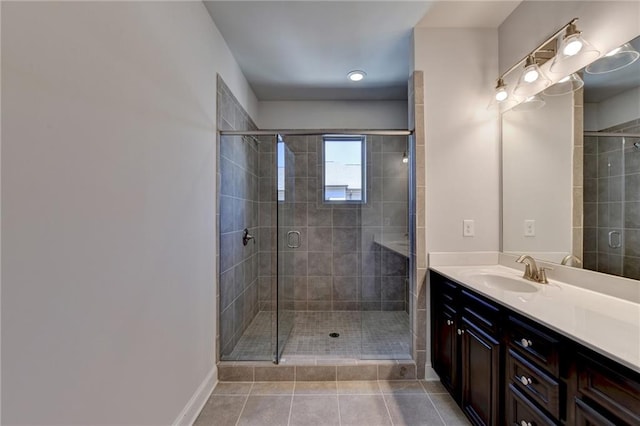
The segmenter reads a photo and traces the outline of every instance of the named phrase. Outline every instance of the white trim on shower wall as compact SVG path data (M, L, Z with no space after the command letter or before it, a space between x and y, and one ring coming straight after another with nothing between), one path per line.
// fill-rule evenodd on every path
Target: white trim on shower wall
M217 366L214 365L194 394L172 424L174 426L190 426L194 423L210 396L218 381L218 375Z

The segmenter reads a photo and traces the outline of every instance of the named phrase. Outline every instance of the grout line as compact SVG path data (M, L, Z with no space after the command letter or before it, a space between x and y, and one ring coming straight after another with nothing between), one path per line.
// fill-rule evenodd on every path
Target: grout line
M338 412L339 426L343 425L342 424L340 409L340 395L337 388L337 383L336 385L336 393Z
M432 405L436 411L442 422L442 424L446 426L446 422L445 422L443 417L438 408L431 398L430 394L428 393L427 392L427 396Z
M290 425L292 413L293 403L294 403L295 387L295 383L294 386L294 392L292 392L290 404L289 416L288 417L287 425Z
M392 426L394 426L393 418L392 417L390 413L390 410L387 403L386 398L384 393L382 394L383 402L384 404ZM392 395L391 393L390 395Z
M253 382L252 381L251 386L247 395L244 403L240 412L237 420L235 424L237 426L246 406L247 403L253 387L255 382Z

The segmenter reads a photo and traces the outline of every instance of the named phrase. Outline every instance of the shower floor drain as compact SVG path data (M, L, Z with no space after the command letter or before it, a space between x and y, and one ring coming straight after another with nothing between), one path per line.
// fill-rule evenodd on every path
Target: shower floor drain
M333 338L338 338L340 336L339 333L338 333L332 332L334 333L330 333L329 336Z

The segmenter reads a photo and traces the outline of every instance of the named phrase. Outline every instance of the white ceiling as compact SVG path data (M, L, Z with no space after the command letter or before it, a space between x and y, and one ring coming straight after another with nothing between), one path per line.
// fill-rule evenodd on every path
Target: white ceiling
M404 100L407 95L406 83L410 73L411 35L415 25L431 27L497 27L521 1L361 1L237 1L204 1L206 6L259 100ZM365 70L367 77L359 83L349 82L346 74L353 69Z
M473 0L466 1L439 1L434 3L425 16L421 19L417 25L419 27L446 28L497 28L513 11L523 0L499 0L495 1Z

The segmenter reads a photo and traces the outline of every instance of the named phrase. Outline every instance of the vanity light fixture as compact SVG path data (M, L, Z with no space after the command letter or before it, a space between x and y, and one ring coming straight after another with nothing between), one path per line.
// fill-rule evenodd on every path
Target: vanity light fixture
M561 79L556 83L543 91L543 95L554 96L559 96L567 94L575 91L584 86L584 82L581 78L576 72Z
M366 74L364 71L360 70L354 70L348 73L348 77L351 81L356 82L363 80L365 78Z
M549 71L560 74L566 74L574 72L582 68L597 58L601 53L583 38L575 23L577 17L567 25L565 34L559 39L557 53L552 62Z
M582 87L583 83L579 76L571 74L589 63L599 55L599 51L586 41L582 36L576 25L578 18L574 18L554 33L527 55L504 72L499 76L494 95L488 108L493 109L497 104L502 112L518 103L527 101L535 103L522 108L530 109L534 105L541 107L545 102L540 98L533 97L544 90L544 94L558 95L574 91ZM507 75L520 67L525 62L525 66L512 93L510 93L504 81ZM553 77L553 81L563 75L568 77L566 81L563 77L561 86L551 86L552 80L541 70L540 66L552 59L550 70L560 75Z
M543 73L537 63L533 53L527 57L524 70L522 73L514 90L514 95L528 97L540 92L551 84L551 82Z
M626 43L612 50L599 59L587 66L585 71L590 74L602 74L618 70L632 64L633 63L640 58L640 54L630 43Z
M513 107L513 111L531 111L539 109L543 107L546 103L542 97L538 94L536 94L526 98L524 101Z

